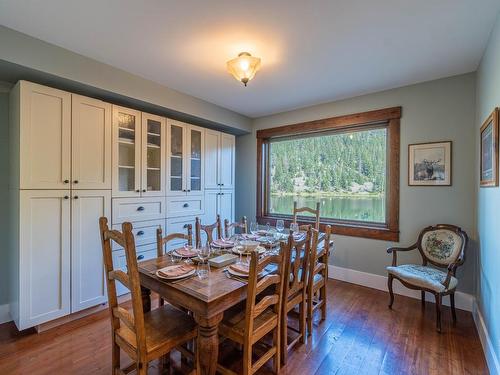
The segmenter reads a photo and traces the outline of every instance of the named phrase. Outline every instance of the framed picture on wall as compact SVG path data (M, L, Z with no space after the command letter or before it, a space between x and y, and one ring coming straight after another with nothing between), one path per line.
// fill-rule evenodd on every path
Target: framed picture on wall
M483 123L480 129L480 187L493 187L499 185L498 172L498 163L499 159L498 148L498 135L499 121L498 108L495 108L494 110Z
M452 162L452 141L443 141L437 142L413 144L409 144L408 167L408 184L411 186L451 186Z

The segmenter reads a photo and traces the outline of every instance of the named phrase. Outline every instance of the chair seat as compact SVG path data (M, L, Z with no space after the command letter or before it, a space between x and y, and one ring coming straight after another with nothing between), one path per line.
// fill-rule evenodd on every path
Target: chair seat
M411 264L407 264L394 267L393 265L386 268L388 272L398 278L414 286L428 289L440 293L457 288L458 281L455 277L451 277L448 290L443 284L447 276L447 273L431 267Z
M168 352L175 347L180 345L196 337L197 335L197 327L192 317L176 308L170 305L165 305L144 314L144 320L146 336L146 347L148 354L159 350ZM123 325L116 331L116 335L135 350L137 345L136 342L136 335L129 329Z
M232 339L237 338L240 343L243 343L245 328L245 323L246 307L244 303L241 303L225 311L223 319L219 326L219 333ZM255 319L253 329L255 333L261 331L267 333L278 323L278 315L274 312L272 308L267 308ZM256 341L261 337L251 337ZM267 329L263 328L267 325Z

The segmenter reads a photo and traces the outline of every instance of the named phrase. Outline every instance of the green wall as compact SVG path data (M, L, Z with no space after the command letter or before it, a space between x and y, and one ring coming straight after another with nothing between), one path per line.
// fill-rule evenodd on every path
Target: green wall
M474 155L475 73L462 75L423 83L282 113L254 120L254 128L252 134L237 137L236 150L236 217L246 215L253 220L255 216L256 182L256 146L255 131L259 129L395 106L402 106L400 168L400 241L402 245L409 245L415 241L420 230L426 226L439 223L448 223L461 226L470 236L474 236L475 223L474 218L475 170ZM451 187L409 187L407 183L407 148L409 143L449 140L453 141L453 180ZM380 275L386 275L385 267L392 262L385 249L393 243L382 241L342 236L335 236L336 248L331 262L337 266ZM474 244L469 249L465 265L458 270L460 282L458 289L464 292L473 293L475 287L473 282L476 252ZM412 256L401 256L401 261L421 261L416 251Z
M485 328L488 333L492 349L495 354L488 356L491 374L500 373L500 235L500 218L499 214L500 202L500 188L477 188L477 224L480 248L478 263L477 292L476 297L480 312L484 320ZM500 107L500 14L492 32L484 55L477 73L477 114L475 131L477 152L477 170L479 170L479 129L482 123L495 107ZM475 185L479 184L477 172L474 179ZM496 366L496 372L492 369Z

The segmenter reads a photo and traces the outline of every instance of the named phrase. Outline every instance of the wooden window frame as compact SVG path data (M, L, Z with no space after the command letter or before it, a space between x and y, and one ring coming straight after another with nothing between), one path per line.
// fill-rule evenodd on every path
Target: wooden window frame
M257 221L261 224L269 223L274 226L277 219L283 219L288 226L292 220L292 215L270 214L268 206L270 178L269 169L269 159L270 141L275 138L309 134L318 132L335 131L340 132L385 127L387 131L387 156L388 164L386 178L386 223L377 223L349 220L322 218L320 226L331 225L335 234L399 242L399 197L400 175L400 120L402 111L401 106L377 110L335 117L295 124L259 130L257 132ZM314 223L314 218L300 217L299 224L309 224Z

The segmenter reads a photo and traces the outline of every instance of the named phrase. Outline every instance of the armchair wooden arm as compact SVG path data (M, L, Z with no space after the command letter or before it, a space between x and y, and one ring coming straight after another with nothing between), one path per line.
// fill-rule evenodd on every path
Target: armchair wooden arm
M447 276L443 284L446 288L447 290L452 276L455 276L456 272L456 270L459 266L463 264L463 260L459 258L456 262L449 264L447 268L448 272L447 271Z
M415 249L418 247L418 243L414 243L414 244L408 247L391 247L387 249L387 253L389 254L392 253L393 255L392 265L393 267L397 266L397 252L399 251L403 252L404 251L410 251Z

